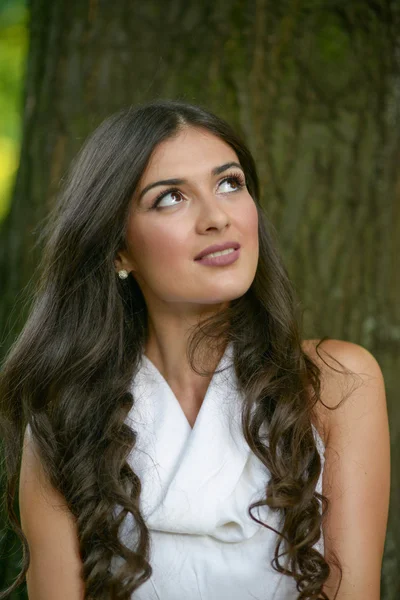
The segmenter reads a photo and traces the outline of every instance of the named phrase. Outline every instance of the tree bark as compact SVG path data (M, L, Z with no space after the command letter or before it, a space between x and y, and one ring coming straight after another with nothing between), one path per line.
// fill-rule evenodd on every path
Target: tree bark
M400 201L399 56L400 9L395 0L363 0L346 3L339 0L253 0L248 2L217 0L149 0L145 2L92 0L31 0L30 42L23 110L23 137L21 159L10 212L2 224L0 242L2 352L6 351L24 324L29 308L30 291L41 249L38 239L39 230L55 199L61 177L88 134L109 114L125 106L155 98L178 98L205 105L231 122L244 136L256 158L261 182L263 205L278 234L286 264L304 306L304 324L307 338L327 336L357 342L372 352L382 367L386 384L391 431L392 463L400 456L400 413L396 397L400 364ZM382 575L382 600L395 600L400 594L400 514L400 474L392 468L392 496ZM1 556L9 556L0 568L1 587L14 574L18 557L9 552L12 536L4 533L0 546ZM11 599L25 597L24 590Z

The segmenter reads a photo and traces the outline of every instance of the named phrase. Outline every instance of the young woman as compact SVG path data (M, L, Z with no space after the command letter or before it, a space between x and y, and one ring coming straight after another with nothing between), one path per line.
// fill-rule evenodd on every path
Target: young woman
M6 497L10 520L25 546L21 576L0 598L4 598L26 577L30 600L133 599L144 600L282 600L297 599L378 600L389 497L389 438L384 383L378 361L358 344L336 340L302 340L298 305L272 230L260 206L257 170L249 150L226 122L200 107L182 102L161 100L119 112L105 121L90 137L74 163L46 231L48 237L30 317L4 363L0 382L2 436L4 440L8 483ZM11 509L19 480L21 530Z

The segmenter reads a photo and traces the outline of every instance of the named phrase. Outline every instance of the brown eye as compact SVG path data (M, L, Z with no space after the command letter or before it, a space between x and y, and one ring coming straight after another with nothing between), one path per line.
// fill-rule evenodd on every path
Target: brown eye
M227 183L232 188L233 186L233 191L237 191L244 187L245 183L244 179L241 175L237 174L238 175L233 175L225 178L221 181L220 185Z
M151 208L158 208L159 205L161 201L165 198L169 196L175 196L175 198L181 196L181 192L179 190L175 189L171 189L164 192L162 192L156 199ZM174 206L174 204L169 204L165 206L161 206L160 208L165 208L170 206Z

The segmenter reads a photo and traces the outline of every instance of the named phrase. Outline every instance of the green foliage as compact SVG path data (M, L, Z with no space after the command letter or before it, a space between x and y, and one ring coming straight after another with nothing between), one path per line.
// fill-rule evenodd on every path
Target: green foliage
M25 0L10 0L0 6L0 113L2 117L0 124L0 222L8 211L14 179L17 171L21 139L22 103L22 93L26 59L28 47L28 12Z

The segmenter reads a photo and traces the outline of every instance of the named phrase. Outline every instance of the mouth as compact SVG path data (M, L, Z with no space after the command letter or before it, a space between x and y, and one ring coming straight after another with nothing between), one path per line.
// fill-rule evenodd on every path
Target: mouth
M218 266L220 267L232 264L232 263L236 262L240 255L240 248L235 249L232 248L217 252L205 255L201 258L196 260L199 264L210 266Z
M237 250L240 248L240 243L233 241L229 242L222 244L217 245L215 244L210 246L206 248L197 255L194 260L200 260L206 257L210 257L212 258L218 256L227 254Z

